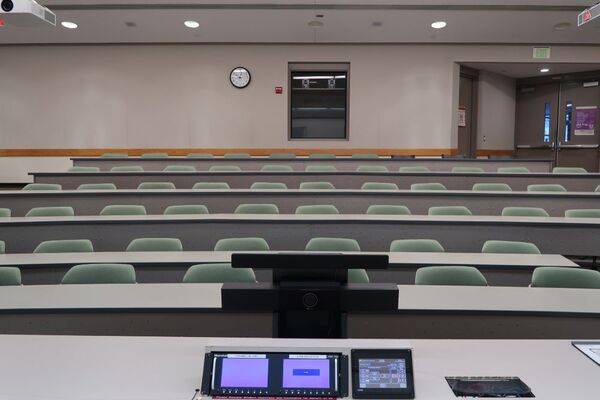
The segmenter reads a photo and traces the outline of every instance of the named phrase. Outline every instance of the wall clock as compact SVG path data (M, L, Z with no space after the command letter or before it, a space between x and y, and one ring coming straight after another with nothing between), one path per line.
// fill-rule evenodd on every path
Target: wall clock
M242 89L246 87L250 84L251 78L251 74L246 68L242 67L236 67L231 71L230 76L230 82L235 88Z

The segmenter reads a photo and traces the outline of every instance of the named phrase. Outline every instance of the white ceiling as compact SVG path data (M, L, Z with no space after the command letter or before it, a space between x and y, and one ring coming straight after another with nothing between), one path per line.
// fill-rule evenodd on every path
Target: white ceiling
M10 16L5 16L7 25L0 28L0 44L57 43L348 43L461 43L600 44L600 20L581 28L576 27L577 14L594 1L566 0L489 1L461 0L448 1L432 0L418 2L407 0L318 0L236 0L173 0L39 0L56 13L59 21L73 21L79 25L79 29L73 30L41 24L35 27L22 27L10 26ZM316 14L323 14L323 28L311 28L307 24ZM436 20L447 20L448 27L439 31L433 30L429 25ZM192 19L200 22L200 28L194 30L183 27L183 21ZM573 26L563 31L553 30L554 25L568 21ZM371 26L375 20L383 23L380 27ZM126 27L125 22L135 22L135 27Z

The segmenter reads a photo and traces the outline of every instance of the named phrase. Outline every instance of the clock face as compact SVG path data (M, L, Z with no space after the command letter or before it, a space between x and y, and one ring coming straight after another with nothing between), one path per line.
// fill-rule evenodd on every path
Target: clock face
M246 87L250 84L251 78L250 72L246 68L240 67L236 67L231 71L230 76L230 81L234 87L241 89Z

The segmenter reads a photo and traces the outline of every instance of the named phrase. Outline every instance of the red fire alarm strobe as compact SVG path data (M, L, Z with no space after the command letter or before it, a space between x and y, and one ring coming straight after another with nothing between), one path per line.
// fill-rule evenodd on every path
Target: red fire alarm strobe
M5 25L5 21L0 15L0 27L6 26Z
M283 92L283 87L275 87L275 93L278 94L282 94Z

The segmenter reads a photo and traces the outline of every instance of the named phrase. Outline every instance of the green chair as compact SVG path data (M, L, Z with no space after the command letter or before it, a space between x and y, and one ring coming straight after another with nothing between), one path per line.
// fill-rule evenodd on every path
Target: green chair
M224 182L198 182L193 185L192 189L195 190L226 190L230 189L230 187L228 183Z
M333 205L307 205L303 206L298 206L295 211L295 214L305 215L308 214L320 214L324 215L331 214L339 214L339 210Z
M205 158L203 159L209 158L213 158L214 156L213 154L209 153L189 153L188 155L187 153L187 158Z
M483 173L484 171L482 168L478 167L453 167L451 171L453 173Z
M239 204L233 213L237 214L279 214L279 208L274 204Z
M100 168L99 167L87 166L73 166L68 169L68 172L99 172L100 170Z
M63 187L59 184L43 183L31 183L26 185L21 189L24 190L32 191L35 190L61 190L62 188Z
M302 190L333 190L336 188L335 187L332 183L328 182L302 182L299 187Z
M305 171L308 172L316 172L323 173L336 172L338 171L336 167L332 165L308 165L310 166L306 166Z
M525 167L500 167L496 169L498 173L506 174L519 173L530 173L529 169Z
M415 282L416 285L433 285L456 286L487 286L488 284L482 273L474 267L466 266L433 266L431 267L424 267L420 268L416 271Z
M253 270L250 268L234 268L228 263L224 263L220 264L199 264L191 266L186 272L183 278L183 283L256 283L256 277Z
M554 167L552 171L552 173L559 174L584 174L589 172L586 169L578 167Z
M143 172L144 170L142 166L115 166L110 169L111 172Z
M509 241L489 240L484 243L481 252L483 253L506 254L542 254L538 248L535 244L527 242Z
M36 207L28 211L25 217L57 217L70 216L74 216L74 209L71 207Z
M469 216L473 214L467 207L463 206L441 206L439 207L430 207L428 211L428 215L435 216Z
M512 191L512 189L508 184L500 183L477 183L473 185L472 190L475 191Z
M270 154L269 158L276 159L292 159L296 158L296 154L292 153L289 153L282 152L278 153L274 153Z
M541 208L533 207L505 207L502 211L502 216L518 217L548 217L550 216L545 209Z
M209 172L240 172L242 171L240 167L239 166L227 165L218 165L216 166L212 166L209 168Z
M0 267L0 286L19 286L22 284L21 279L21 274L19 268L15 267Z
M244 238L230 238L222 239L218 240L214 247L214 251L230 251L228 252L236 251L240 252L249 251L269 251L270 247L265 239L256 237L246 237Z
M81 264L71 267L64 276L61 282L63 284L132 284L136 283L134 266L127 264Z
M270 165L265 165L261 167L261 172L293 172L293 168L291 166L287 165L282 165L268 164Z
M255 190L283 190L287 189L287 185L285 183L269 182L256 182L251 185L250 189Z
M77 190L116 190L117 188L115 184L111 183L92 183L88 184L82 184L77 187Z
M223 157L223 158L232 159L242 159L251 158L251 155L248 153L225 153Z
M168 158L168 154L167 153L159 152L153 152L149 153L143 153L141 156L141 158Z
M600 209L573 209L571 210L566 210L565 213L565 217L574 218L600 218Z
M84 239L70 239L66 240L57 240L43 241L34 249L33 253L77 253L94 252L93 244L90 240Z
M353 239L339 238L311 238L305 247L305 251L324 252L360 252L361 250L357 241ZM363 269L348 269L348 283L369 283L369 278L367 272Z
M430 172L429 168L425 166L403 166L399 167L399 172L404 173L423 173Z
M411 191L440 191L447 190L447 189L443 184L439 183L414 183L416 184L411 184Z
M145 207L142 205L109 205L104 207L101 211L99 215L102 216L115 216L138 215L146 215L147 213Z
M390 245L390 252L429 252L436 253L445 252L444 248L437 240L431 239L402 239L392 241Z
M100 156L102 158L127 158L129 154L125 153L105 153Z
M398 186L394 183L374 182L365 182L361 187L362 190L399 190Z
M187 215L198 214L209 214L208 208L204 205L171 205L173 206L168 206L165 210L163 214L166 215L182 215L189 214Z
M5 208L0 208L0 218L12 217L11 216L11 209Z
M137 238L130 242L126 249L127 252L166 252L183 251L183 247L181 241L176 238Z
M376 165L361 165L357 167L356 171L359 172L370 173L374 173L389 172L389 170L386 166Z
M183 165L168 165L170 166L166 166L163 170L165 172L196 172L197 170L195 166Z
M532 192L567 192L566 188L563 186L559 184L533 184L527 186L527 191Z
M4 254L5 252L5 243L4 241L0 241L0 254Z
M331 153L312 153L314 154L310 154L309 157L311 159L335 159L336 157L336 155Z
M405 206L399 205L370 205L367 210L366 214L373 215L411 215L411 211Z
M379 155L378 154L370 153L358 153L356 154L352 154L351 158L356 159L378 159L379 157Z
M137 189L140 190L171 190L176 189L175 185L171 182L142 182L138 185Z
M554 288L589 289L600 289L600 272L593 270L589 270L580 268L558 267L539 267L534 270L532 277L531 287Z

